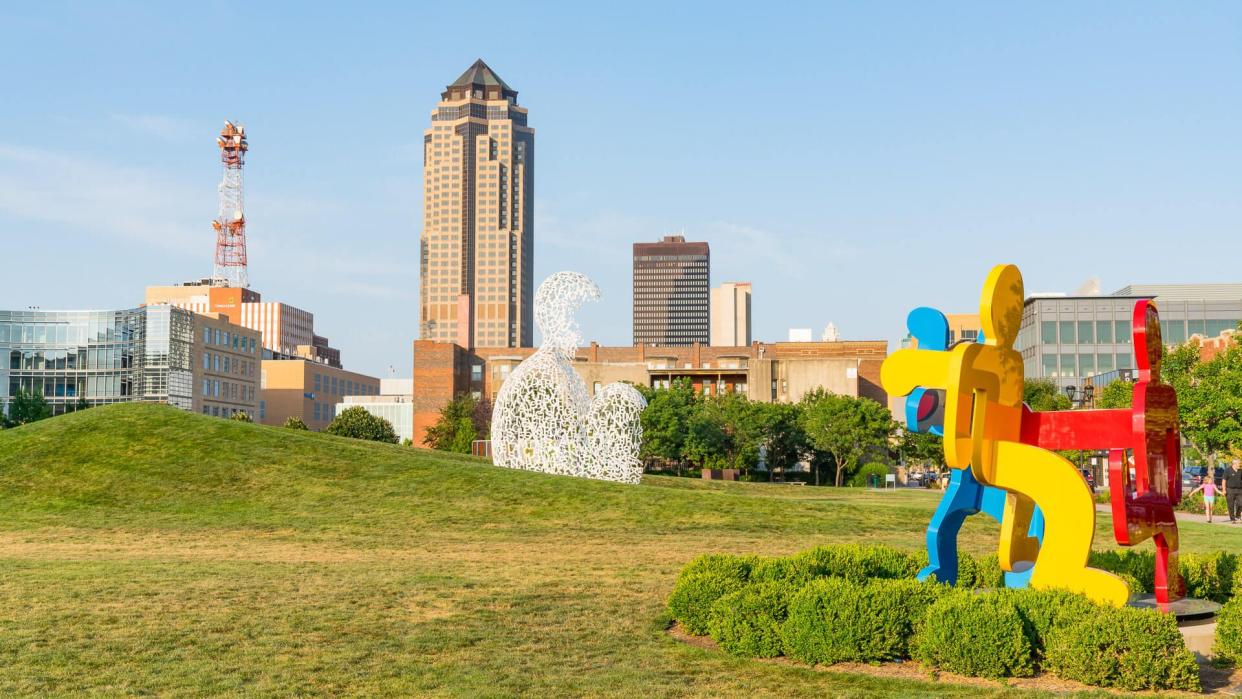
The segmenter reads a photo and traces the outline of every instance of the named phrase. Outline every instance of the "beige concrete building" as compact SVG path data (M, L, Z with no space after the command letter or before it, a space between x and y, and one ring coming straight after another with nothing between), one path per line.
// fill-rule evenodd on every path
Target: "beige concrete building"
M314 333L314 318L312 313L280 302L264 302L257 291L245 288L212 286L209 279L177 285L146 287L144 305L168 304L198 313L226 313L233 322L261 333L261 345L269 357L293 358L300 357L340 367L340 352L329 345L329 340Z
M447 87L431 117L432 125L424 133L424 219L420 245L420 337L470 347L530 347L533 343L533 213L534 130L527 126L527 110L517 104L517 92L500 79L481 59Z
M327 426L335 416L337 403L343 402L345 396L379 395L380 382L377 378L302 359L282 359L278 360L263 360L261 370L259 414L258 419L262 424L281 425L290 417L299 417L312 430L318 431Z
M708 344L710 340L710 250L707 242L687 242L683 236L664 236L658 243L633 243L633 341L634 345L687 346L696 343Z
M752 287L750 282L724 282L720 287L712 288L710 300L711 317L710 336L712 346L748 346L751 342L751 301Z
M229 417L238 412L246 412L253 419L258 419L258 407L259 367L261 359L261 333L236 324L225 314L207 312L194 314L194 337L190 355L193 360L195 394L193 410L208 416Z
M880 366L887 355L887 341L843 341L839 342L771 343L752 342L749 346L709 347L696 343L689 346L663 346L603 347L594 343L578 350L574 366L593 394L612 381L626 381L641 386L666 387L677 379L689 379L696 390L705 394L740 393L752 400L767 402L796 402L812 389L821 387L833 393L870 398L884 406L888 399L879 382ZM536 350L532 349L477 348L472 351L450 343L415 341L414 348L413 390L415 444L420 444L427 428L436 422L439 410L455 396L468 393L492 400L517 365Z

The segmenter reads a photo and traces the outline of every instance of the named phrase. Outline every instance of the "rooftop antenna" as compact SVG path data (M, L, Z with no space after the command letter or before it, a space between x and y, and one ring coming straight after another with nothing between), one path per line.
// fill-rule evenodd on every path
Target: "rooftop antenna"
M245 155L248 149L244 126L227 120L217 140L223 167L223 176L219 186L219 202L218 217L211 223L216 232L216 240L212 286L223 286L248 288L247 254L243 205L243 181L242 172Z

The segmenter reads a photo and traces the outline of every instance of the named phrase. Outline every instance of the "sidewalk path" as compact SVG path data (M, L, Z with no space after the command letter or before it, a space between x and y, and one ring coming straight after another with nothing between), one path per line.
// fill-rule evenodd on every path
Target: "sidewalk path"
M1180 521L1188 521L1200 523L1207 523L1206 515L1182 512L1178 511L1175 517ZM1242 523L1236 524L1232 524L1229 520L1227 515L1224 514L1214 515L1213 525L1236 526L1242 528ZM1111 512L1110 505L1097 503L1097 511L1102 512Z

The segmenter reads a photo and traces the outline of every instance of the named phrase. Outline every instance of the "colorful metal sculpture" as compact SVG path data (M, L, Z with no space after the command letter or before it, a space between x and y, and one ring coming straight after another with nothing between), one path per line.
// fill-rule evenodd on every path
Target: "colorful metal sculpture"
M1027 562L1038 559L1029 579L1033 588L1061 587L1083 593L1098 601L1123 606L1129 597L1128 585L1116 575L1086 566L1094 530L1095 512L1091 492L1074 466L1058 454L1023 442L1023 359L1013 347L1021 324L1024 294L1021 274L1014 265L1000 265L991 270L981 295L980 316L985 338L983 343L961 343L942 352L920 348L897 351L884 362L880 381L891 395L908 395L918 388L945 390L944 447L946 464L953 469L970 469L977 482L1007 491L998 552L1002 569L1019 573ZM1036 505L1043 511L1046 523L1043 543L1028 535Z
M929 564L918 573L918 580L925 580L933 576L939 581L956 585L958 574L957 537L966 517L982 512L999 522L1003 521L1007 494L1002 490L980 484L969 469L953 469L946 489L927 529L926 544ZM907 430L943 435L943 392L916 387L906 399L905 412ZM950 336L947 318L938 309L920 307L911 311L907 319L907 327L921 349L932 351L948 350ZM1020 564L1022 571L1005 571L1005 587L1022 588L1028 585L1034 561ZM1041 513L1036 509L1027 535L1042 541L1043 521Z

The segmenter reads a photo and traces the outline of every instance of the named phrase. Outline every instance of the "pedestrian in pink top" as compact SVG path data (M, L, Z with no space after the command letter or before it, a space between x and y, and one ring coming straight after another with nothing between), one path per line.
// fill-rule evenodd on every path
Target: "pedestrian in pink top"
M1204 479L1200 486L1191 491L1190 496L1202 489L1206 515L1209 523L1213 522L1213 507L1218 489L1212 477L1209 473Z

